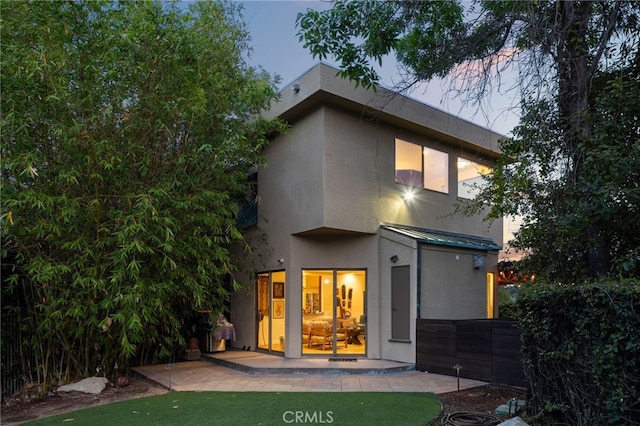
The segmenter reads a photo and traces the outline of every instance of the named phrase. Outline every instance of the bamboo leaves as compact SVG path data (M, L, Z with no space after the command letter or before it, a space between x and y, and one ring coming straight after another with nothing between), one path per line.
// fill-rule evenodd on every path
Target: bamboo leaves
M32 340L47 361L62 357L70 363L63 369L73 376L92 374L97 370L110 375L116 362L123 369L134 359L158 360L176 353L183 338L184 321L200 306L220 310L229 292L223 280L235 267L228 245L245 243L234 221L249 185L248 168L263 161L260 150L266 145L265 130L279 131L282 123L255 118L276 96L275 79L243 62L248 40L236 5L223 3L197 3L185 8L165 2L15 2L3 4L2 55L2 195L3 257L13 263L14 277L10 278L7 296L26 311L37 328ZM54 372L54 365L44 366L43 371Z

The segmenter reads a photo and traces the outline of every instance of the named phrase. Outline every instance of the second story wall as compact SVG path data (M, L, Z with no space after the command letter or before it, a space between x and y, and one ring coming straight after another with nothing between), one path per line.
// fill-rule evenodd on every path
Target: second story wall
M481 216L469 217L451 214L458 199L457 189L458 169L457 164L458 156L490 165L490 160L482 157L477 153L464 150L452 143L403 128L372 116L360 115L337 108L325 107L324 122L324 196L324 222L327 227L363 232L375 232L381 222L394 223L490 237L499 243L502 239L502 225L497 221L489 231ZM409 203L402 198L407 186L395 182L395 149L396 137L417 145L426 146L448 154L448 194L421 188L415 189L415 199Z
M284 90L282 101L270 112L287 120L291 126L289 131L276 137L265 152L269 165L258 172L259 214L263 228L276 231L280 235L301 235L330 233L336 231L375 234L381 223L392 223L488 237L499 244L502 240L502 223L498 220L489 228L481 217L451 216L457 201L458 157L488 165L497 157L495 133L399 95L382 94L353 88L353 84L335 76L335 70L321 64L299 78L296 91ZM419 188L412 203L402 199L406 186L395 182L396 137L419 147L425 146L448 154L448 193Z
M268 165L258 171L258 194L259 198L258 211L260 227L264 229L277 229L279 233L291 234L324 226L323 211L323 151L324 127L323 108L318 108L299 120L285 133L277 136L265 150L268 161Z

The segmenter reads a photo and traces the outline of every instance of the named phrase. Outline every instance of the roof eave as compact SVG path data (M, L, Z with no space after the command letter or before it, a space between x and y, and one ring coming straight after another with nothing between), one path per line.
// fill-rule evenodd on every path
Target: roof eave
M484 154L493 157L499 156L501 152L497 141L505 136L436 108L380 87L375 91L365 89L361 87L355 88L353 82L336 76L338 70L325 64L318 64L302 75L293 83L282 90L280 100L272 106L265 116L269 118L278 117L291 123L309 111L324 104L331 104L369 115L439 139L467 145Z

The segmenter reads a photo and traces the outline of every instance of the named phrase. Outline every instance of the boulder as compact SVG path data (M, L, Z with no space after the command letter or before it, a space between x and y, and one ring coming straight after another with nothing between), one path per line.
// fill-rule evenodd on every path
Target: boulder
M74 391L93 394L98 394L104 390L108 381L105 377L90 377L81 380L78 382L58 387L58 392L69 392Z

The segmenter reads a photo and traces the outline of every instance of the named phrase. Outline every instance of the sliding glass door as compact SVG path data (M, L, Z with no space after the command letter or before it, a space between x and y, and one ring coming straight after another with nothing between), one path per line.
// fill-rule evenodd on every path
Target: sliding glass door
M303 270L302 277L302 305L303 309L302 328L302 353L307 355L314 354L330 354L334 355L345 354L365 354L366 332L366 270L357 270L321 269L317 270Z

